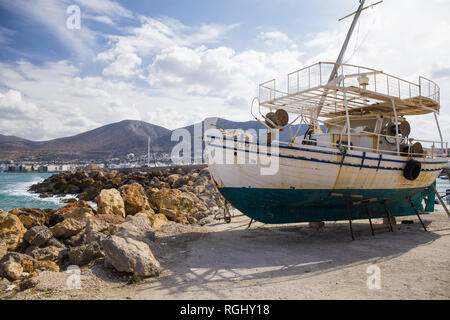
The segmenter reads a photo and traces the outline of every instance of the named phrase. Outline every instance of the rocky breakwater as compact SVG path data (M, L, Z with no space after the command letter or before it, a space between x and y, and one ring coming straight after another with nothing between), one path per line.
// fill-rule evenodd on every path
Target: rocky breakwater
M158 246L155 231L169 224L202 224L206 217L217 212L224 204L224 200L218 192L206 169L189 172L179 169L174 172L170 170L145 173L141 172L125 174L112 171L80 172L58 174L31 189L56 194L77 188L81 191L80 196L92 188L98 190L94 200L97 204L96 210L85 200L76 200L57 210L48 209L44 210L25 208L12 210L8 212L0 211L0 290L5 288L26 289L35 287L39 282L39 274L43 271L59 272L64 271L71 265L88 266L99 262L120 272L142 277L154 277L161 273L161 265L152 251L152 246Z
M162 214L172 221L185 224L191 224L211 214L223 209L224 205L224 199L218 191L210 175L208 167L202 169L185 167L183 168L170 168L145 172L138 171L127 173L114 170L102 170L90 171L80 170L73 172L66 172L53 175L41 183L31 186L29 191L37 193L42 197L72 195L77 198L72 200L96 201L100 212L124 216L133 215L143 210L152 208L158 214Z

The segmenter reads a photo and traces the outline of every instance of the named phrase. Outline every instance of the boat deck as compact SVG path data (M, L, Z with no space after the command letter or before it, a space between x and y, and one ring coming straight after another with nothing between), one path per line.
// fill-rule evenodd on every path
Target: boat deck
M276 90L276 80L271 80L260 85L259 96L260 107L265 107L271 110L283 109L290 113L297 114L312 114L320 109L320 117L331 118L343 116L346 111L345 105L347 104L349 114L355 114L368 115L373 114L394 115L393 104L394 102L397 115L420 115L434 112L439 113L440 107L440 89L434 82L423 77L419 77L419 83L417 84L395 77L373 69L350 65L341 65L338 70L338 77L330 83L327 78L335 64L326 62L322 62L289 74L287 82L288 88L287 92ZM366 78L366 83L361 85L361 78Z

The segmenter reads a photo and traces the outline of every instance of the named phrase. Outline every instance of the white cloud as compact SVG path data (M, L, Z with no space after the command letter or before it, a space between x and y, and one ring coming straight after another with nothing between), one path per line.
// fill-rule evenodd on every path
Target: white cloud
M277 77L277 89L285 90L286 73L320 61L335 61L350 21L341 22L332 32L323 30L303 36L302 42L284 33L272 29L255 35L256 40L266 46L259 49L238 50L232 46L225 46L222 41L235 25L207 24L192 26L167 17L158 19L136 15L141 26L121 30L123 35L101 35L109 41L100 51L93 32L88 38L79 37L79 48L87 47L92 38L93 57L103 70L96 75L85 76L81 65L66 60L35 65L25 61L10 64L0 63L0 87L7 88L2 94L3 99L9 89L21 93L22 108L28 103L39 109L38 128L23 132L24 123L17 119L6 125L2 122L2 129L19 136L42 139L68 135L109 123L126 119L138 119L164 126L172 129L196 122L210 116L218 116L245 121L251 119L249 109L252 98L258 94L258 84ZM406 1L383 2L382 7L366 11L349 47L346 59L351 58L349 62L375 68L416 82L419 74L436 76L442 90L442 103L441 128L448 140L450 114L448 110L450 83L450 44L443 35L450 33L447 2L411 0ZM84 1L77 1L94 18L110 25L118 19L129 18L134 14L110 1ZM422 138L435 138L432 120L423 118L414 123L415 133ZM53 31L62 38L67 30ZM14 104L9 100L3 107L13 108ZM51 15L54 3L48 1ZM42 14L32 13L42 19Z
M380 5L363 12L359 24L355 29L352 39L345 54L344 62L373 68L418 84L420 75L436 80L441 88L441 127L450 128L446 122L450 116L450 111L447 107L450 103L449 84L450 78L445 78L450 67L450 43L445 35L450 34L450 21L448 17L450 13L450 1L395 0L397 1L385 1ZM352 19L347 19L337 25L335 30L309 34L304 45L308 53L307 65L322 61L335 61L341 48ZM438 140L439 136L433 116L429 117L410 117L413 135L420 138ZM450 140L450 130L442 130L444 137Z
M74 56L82 58L91 56L96 45L95 33L82 23L81 29L76 29L72 30L67 28L66 22L69 16L66 11L67 7L73 4L71 0L61 0L63 1L49 0L19 1L0 0L4 7L38 23L39 25L44 27L42 32L47 32L55 37L68 48L72 50Z
M103 70L103 75L113 76L130 77L137 74L138 72L136 68L143 62L136 54L132 53L124 53L126 54L121 54L117 57L115 61L113 62Z
M109 17L113 19L121 17L129 18L133 18L133 13L118 3L114 1L108 0L75 0L76 3L79 4L82 9L86 9L92 12L100 15Z
M83 18L88 19L105 24L113 26L115 26L115 24L111 18L107 16L95 15L89 15L85 14L84 16L83 14Z
M9 90L4 94L0 94L0 113L3 119L13 120L16 119L33 119L37 115L38 111L37 107L32 103L27 102L23 100L21 92L14 90Z
M297 45L284 33L277 31L274 31L270 32L262 32L256 37L260 40L263 41L264 44L269 47L269 49L289 48L293 50L297 50Z
M192 48L200 44L216 43L228 30L235 27L235 25L228 26L216 25L202 25L198 27L187 26L175 19L165 18L156 19L145 17L140 17L141 26L136 28L131 28L126 36L108 36L110 49L100 52L97 56L97 60L110 63L105 68L105 74L110 74L122 67L126 68L124 72L116 73L116 75L128 77L136 72L131 71L139 65L142 58L147 57L151 57L168 48L180 46L181 47Z

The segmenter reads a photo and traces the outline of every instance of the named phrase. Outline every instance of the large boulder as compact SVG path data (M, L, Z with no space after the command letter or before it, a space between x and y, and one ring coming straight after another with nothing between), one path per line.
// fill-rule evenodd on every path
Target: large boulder
M87 233L91 232L95 232L108 233L109 231L110 226L109 223L103 220L99 219L89 219L86 225L86 226L85 232Z
M180 178L180 175L178 174L172 174L167 177L167 181L170 185L171 186L173 187L174 183Z
M6 247L3 242L0 242L0 261L7 253L8 252Z
M60 215L64 215L68 213L73 211L78 208L85 208L94 211L94 210L87 202L83 200L79 200L71 203L59 209L55 212L55 214Z
M149 199L160 212L163 209L169 209L173 210L178 213L190 213L194 208L194 202L183 194L180 190L174 189L163 188L157 192L147 193L150 197Z
M99 190L98 188L94 186L89 186L91 187L87 187L82 193L78 195L79 200L92 201L95 199L99 192Z
M172 188L179 188L189 183L190 179L190 176L188 175L183 175L185 176L180 176L176 181L171 184Z
M13 214L17 216L20 220L24 226L24 227L28 229L38 225L48 225L50 221L50 218L46 211L39 209L25 208L21 208L23 209L14 209L10 211L10 214Z
M104 172L105 177L108 179L112 179L116 177L118 173L117 170L112 170Z
M47 243L53 236L52 232L45 226L37 226L30 228L24 235L24 240L28 242L30 245L40 247Z
M3 257L0 261L0 275L4 276L13 281L22 279L26 277L29 273L33 272L36 265L36 260L29 256L28 255L14 252L10 252Z
M97 208L98 214L102 214L111 215L111 214L120 216L125 217L125 207L123 199L120 193L117 189L103 189L97 197Z
M102 241L102 246L106 256L106 262L112 265L117 271L135 274L142 277L152 277L157 276L161 273L161 268L159 263L154 256L149 246L145 242L139 241L129 237L126 238L118 236L112 236Z
M95 218L97 220L102 220L110 224L116 225L120 225L121 223L125 222L125 220L122 216L114 215L107 215L104 214L100 215L96 215Z
M56 238L61 238L65 239L77 234L80 232L84 229L84 225L80 222L74 219L69 218L61 222L50 228L50 230Z
M124 223L120 225L120 229L116 234L117 236L127 238L131 238L148 243L150 243L155 239L155 235L152 229L151 224L148 218L140 215L141 216L134 216Z
M83 207L81 208L77 208L72 211L67 213L63 216L65 220L66 219L74 219L81 222L87 222L90 218L94 216L94 211L90 208Z
M126 215L134 215L140 211L149 209L150 207L149 203L145 194L144 188L138 182L133 184L127 185L122 186L119 190L123 199L125 207L125 211Z
M113 224L110 224L106 221L101 219L93 218L87 222L85 232L86 237L85 240L88 245L93 242L97 242L99 243L109 235L116 233L120 227Z
M59 267L56 263L52 261L45 260L43 261L38 261L36 264L36 269L40 270L41 271L47 271L60 272L60 268Z
M160 228L164 225L172 223L167 218L164 214L158 213L160 214L156 214L152 209L147 209L149 210L142 211L135 215L135 217L139 217L141 216L143 217L150 222L151 228L154 232Z
M92 242L92 243L73 248L71 248L68 254L69 258L71 264L81 266L88 265L91 261L104 257L104 255L98 242Z
M11 251L15 250L22 242L24 234L27 230L23 225L20 219L16 216L2 211L0 214L0 242L3 242L7 249Z
M164 215L166 218L172 220L170 221L174 221L176 220L178 215L177 212L171 209L169 209L163 208L165 209L161 209L160 214Z
M64 247L64 249L60 247L54 246L50 246L42 248L40 248L33 246L29 246L26 251L26 254L32 257L36 260L39 261L48 261L59 262L63 260L67 253L66 249Z

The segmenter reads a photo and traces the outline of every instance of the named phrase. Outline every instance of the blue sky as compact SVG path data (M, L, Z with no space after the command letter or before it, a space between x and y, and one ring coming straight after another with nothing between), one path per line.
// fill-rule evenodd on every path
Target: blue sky
M258 84L273 78L285 79L287 73L316 62L335 60L351 21L337 22L339 18L357 8L358 0L331 0L311 1L285 0L209 1L203 0L149 1L77 0L0 0L0 134L15 135L34 140L43 140L75 134L109 123L126 119L142 120L173 129L214 116L243 121L251 120L249 105L258 90ZM450 45L446 39L450 31L450 0L385 0L383 4L365 12L350 44L345 61L378 69L417 82L419 75L433 78L441 87L442 103L441 124L444 134L450 139L450 114L448 110L450 83ZM432 117L413 119L413 133L431 139L436 138ZM81 29L68 29L66 23L70 15L66 11L70 5L79 6L81 14Z

